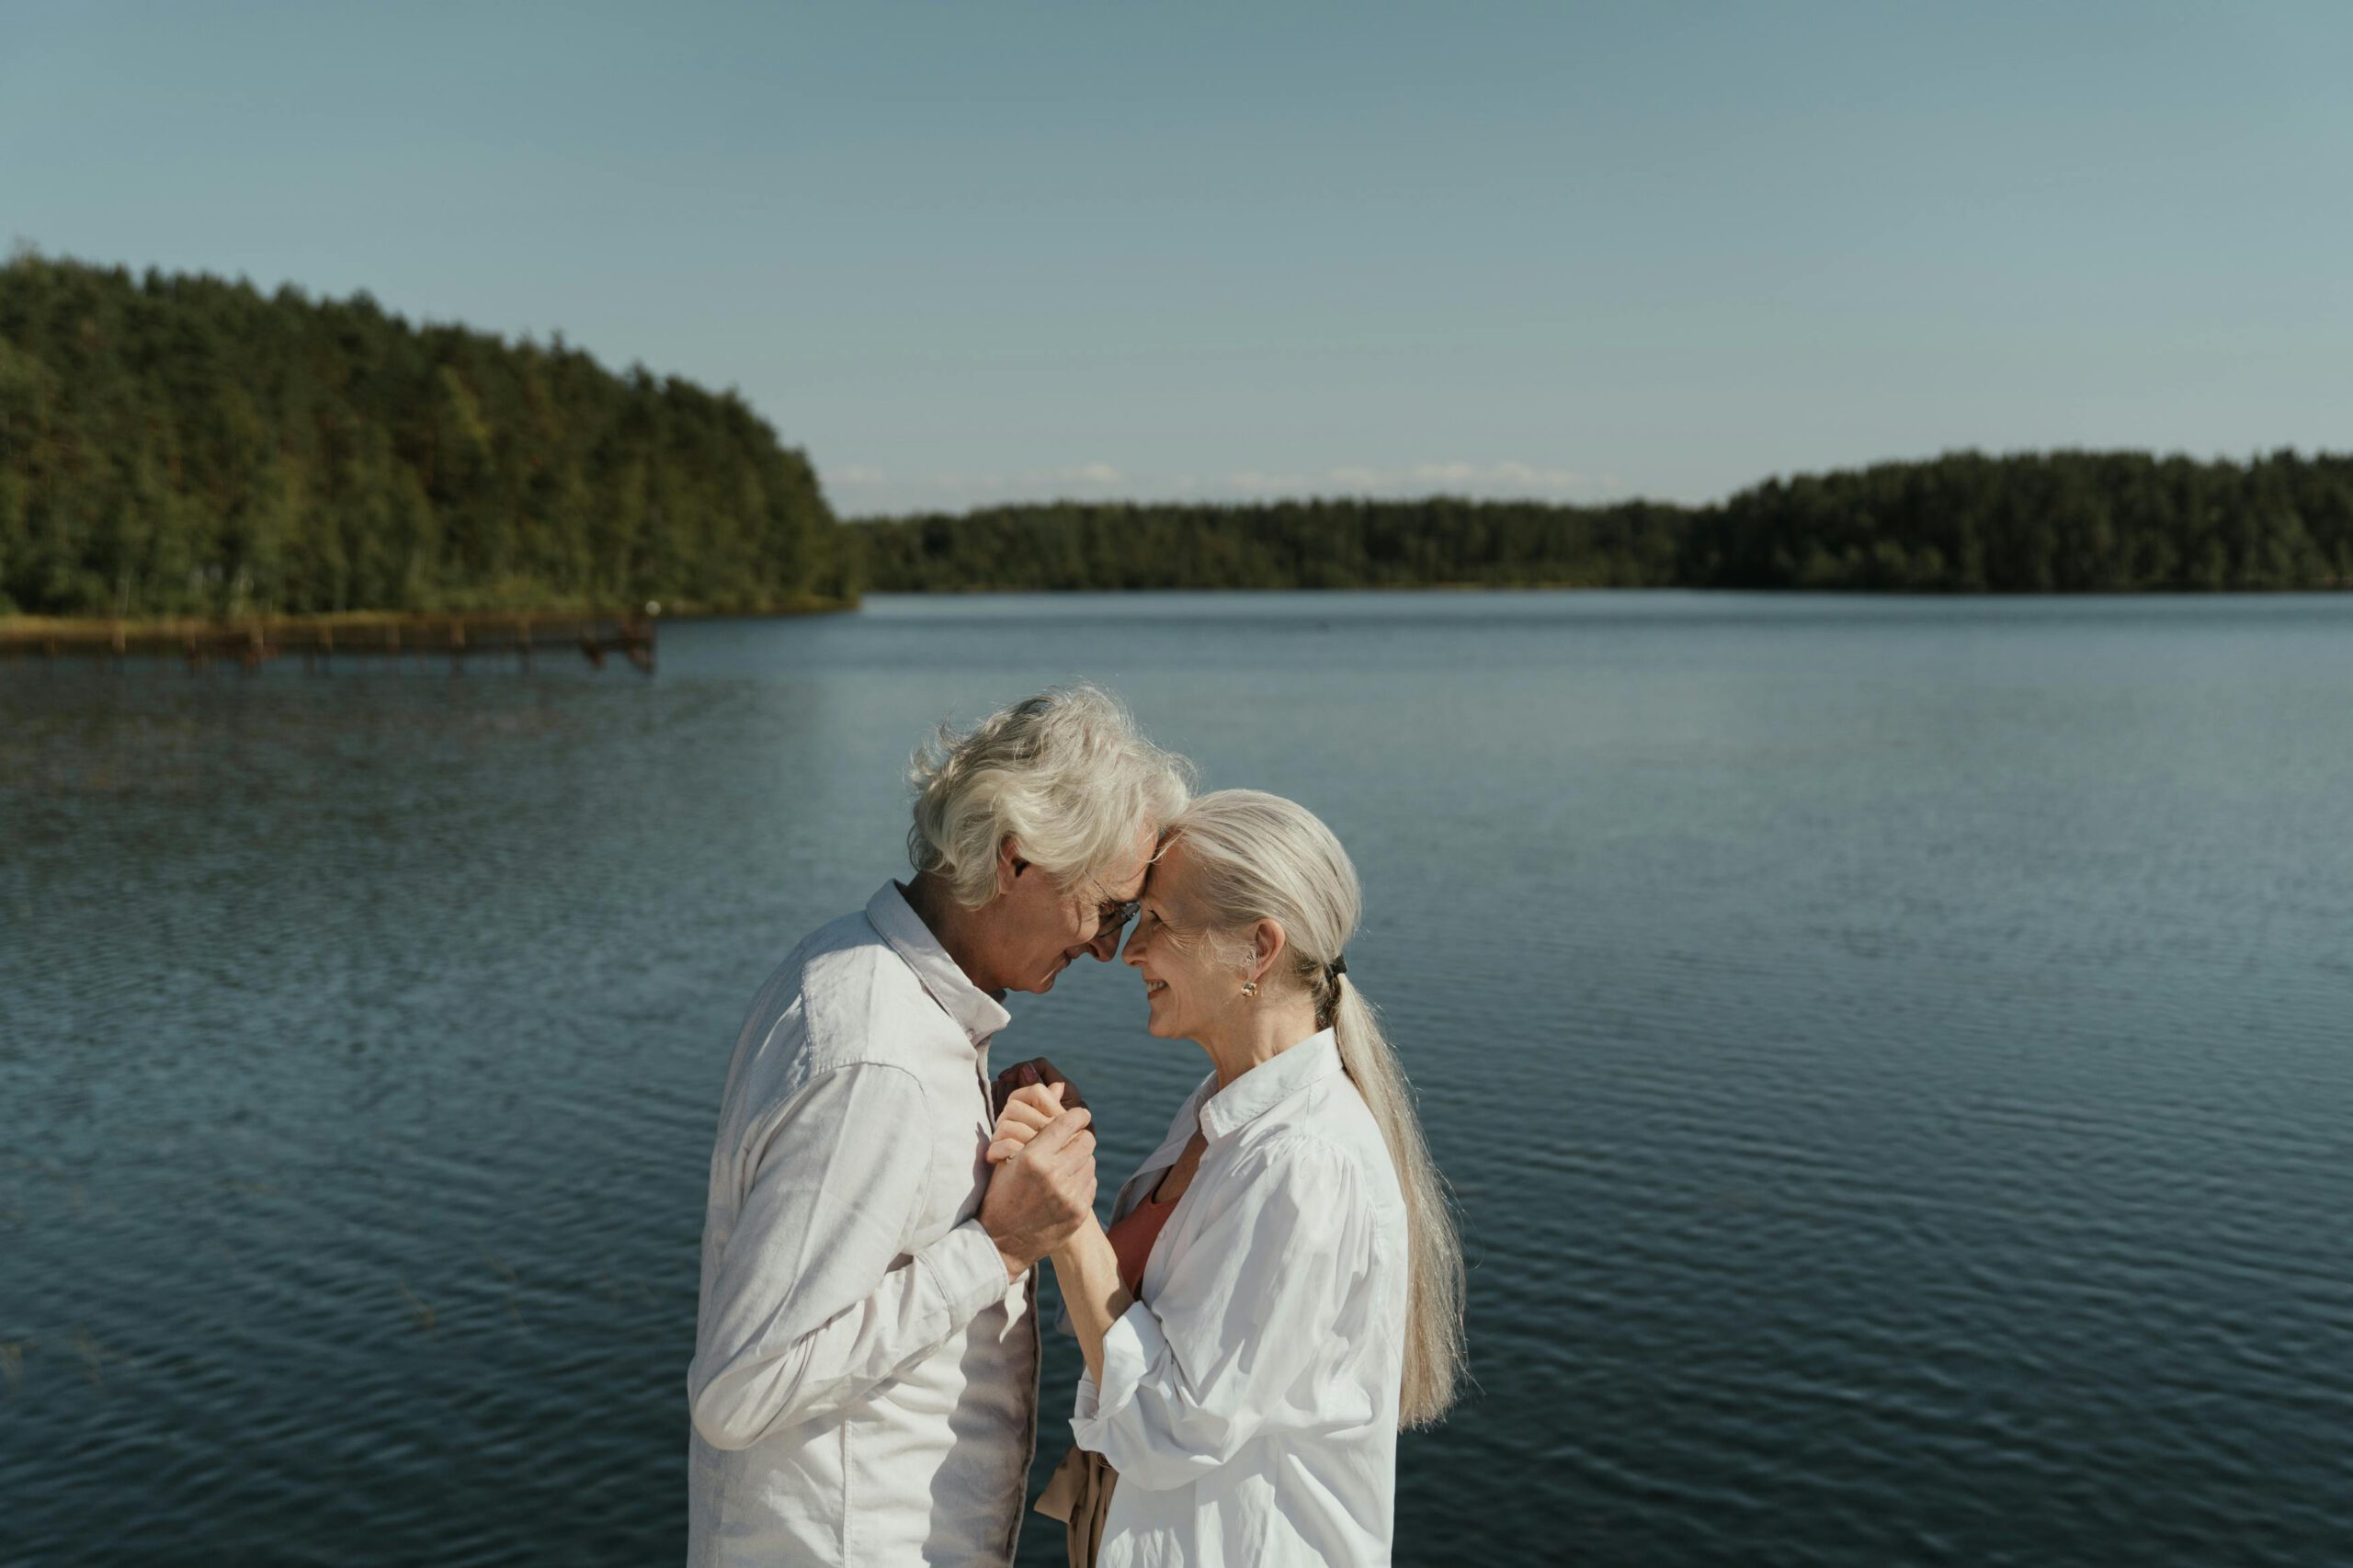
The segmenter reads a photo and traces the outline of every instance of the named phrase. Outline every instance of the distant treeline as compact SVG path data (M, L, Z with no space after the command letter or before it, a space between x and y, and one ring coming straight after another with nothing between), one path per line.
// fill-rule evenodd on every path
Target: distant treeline
M2127 453L1967 454L1763 483L1710 507L1631 502L1574 507L1525 502L1322 500L1227 506L1063 502L837 526L805 460L738 398L637 369L619 376L562 343L511 342L451 325L413 326L363 295L335 301L199 277L131 274L24 253L0 268L0 611L126 616L392 609L608 608L656 597L677 608L748 609L855 594L860 585L893 590L1596 585L2023 592L2353 587L2353 457L2279 453L2241 464Z
M511 342L454 326L410 324L362 294L347 301L313 300L289 287L267 297L243 282L107 269L22 254L0 269L0 609L65 615L612 607L656 597L686 608L753 608L851 591L855 550L833 519L806 461L739 399L636 369L619 376L562 343Z
M1762 483L1713 506L1686 507L1642 502L1582 506L1438 498L1413 501L1323 500L1239 506L1059 503L862 523L867 585L876 590L1399 587L1449 585L1779 588L1940 592L2069 592L2302 589L2353 587L2353 457L2281 452L2240 465L2121 451L1990 456L1972 452Z

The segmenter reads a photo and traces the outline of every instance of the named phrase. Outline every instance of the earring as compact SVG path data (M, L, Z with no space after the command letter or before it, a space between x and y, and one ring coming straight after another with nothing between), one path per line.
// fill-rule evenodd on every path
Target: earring
M1243 994L1246 997L1255 995L1258 988L1255 981L1244 982L1242 988Z

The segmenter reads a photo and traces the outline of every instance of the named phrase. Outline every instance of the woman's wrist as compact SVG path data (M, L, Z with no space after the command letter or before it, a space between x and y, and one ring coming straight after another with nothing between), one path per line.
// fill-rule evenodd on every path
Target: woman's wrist
M1052 1254L1058 1275L1065 1283L1093 1275L1103 1259L1108 1256L1116 1276L1116 1254L1099 1222L1090 1216L1061 1242Z
M1091 1375L1102 1377L1103 1336L1133 1301L1120 1278L1117 1254L1099 1224L1089 1220L1056 1251L1054 1257L1057 1282Z
M1085 1218L1055 1245L1051 1255L1059 1272L1070 1273L1085 1252L1091 1250L1092 1244L1099 1239L1108 1245L1108 1237L1097 1218L1090 1214Z

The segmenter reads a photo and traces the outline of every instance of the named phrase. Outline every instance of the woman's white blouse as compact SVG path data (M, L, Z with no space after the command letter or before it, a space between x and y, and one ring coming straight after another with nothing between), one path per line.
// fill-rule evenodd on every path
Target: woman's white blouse
M1139 1203L1199 1126L1208 1143L1195 1176L1157 1240L1137 1301L1108 1332L1100 1387L1091 1375L1081 1381L1072 1426L1079 1445L1102 1454L1118 1471L1098 1564L1199 1564L1216 1568L1387 1563L1391 1557L1396 1432L1407 1294L1405 1212L1393 1166L1377 1125L1343 1069L1328 1029L1300 1043L1218 1092L1213 1074L1185 1104L1163 1145L1119 1193L1114 1220Z

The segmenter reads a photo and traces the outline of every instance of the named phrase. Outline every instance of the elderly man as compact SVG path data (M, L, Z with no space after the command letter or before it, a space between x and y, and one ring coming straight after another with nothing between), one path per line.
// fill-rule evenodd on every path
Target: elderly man
M1015 1548L1035 1437L1038 1349L1032 1268L1092 1210L1095 1172L1087 1113L1064 1085L1069 1108L1019 1157L991 1171L983 1157L995 1123L988 1060L1007 990L1044 992L1078 955L1110 960L1140 892L1160 828L1187 800L1186 765L1146 742L1114 699L1086 687L1049 692L995 714L961 736L944 731L916 756L911 883L884 883L864 911L818 929L784 960L755 1000L729 1072L710 1175L696 1352L690 1371L690 1564L1006 1564Z

